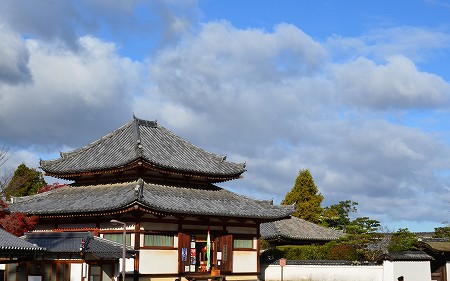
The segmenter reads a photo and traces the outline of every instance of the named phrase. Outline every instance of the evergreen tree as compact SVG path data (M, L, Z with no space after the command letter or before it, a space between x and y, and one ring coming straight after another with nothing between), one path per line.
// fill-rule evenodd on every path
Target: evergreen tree
M27 167L23 162L18 167L14 173L13 177L7 186L3 191L3 195L9 200L11 196L17 197L35 194L37 193L39 189L47 185L43 177L43 174L35 169Z
M309 171L305 169L306 170L300 170L294 186L281 203L281 204L286 205L290 205L295 204L296 210L293 216L315 223L318 223L320 220L321 214L323 210L321 204L323 197L318 191L318 188L315 184L312 176Z
M389 251L397 251L416 250L416 244L418 240L416 235L415 234L410 232L407 228L400 228L397 232L393 233L390 241L388 247Z
M341 201L337 204L332 205L324 208L321 224L325 226L337 229L345 229L351 222L349 214L358 212L356 207L358 203L350 200L344 200L346 201Z
M450 238L450 226L446 226L444 227L436 227L435 230L435 235L434 233L433 237L438 238Z

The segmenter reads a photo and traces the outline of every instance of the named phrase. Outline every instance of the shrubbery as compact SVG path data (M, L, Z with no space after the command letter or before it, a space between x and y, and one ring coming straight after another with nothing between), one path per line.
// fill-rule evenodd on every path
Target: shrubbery
M289 260L348 260L353 261L357 260L366 259L355 248L350 245L339 244L331 242L324 245L309 245L287 246L280 246L275 249L271 249L266 251L261 254L261 260L265 260L270 261L277 260L281 258L285 258Z

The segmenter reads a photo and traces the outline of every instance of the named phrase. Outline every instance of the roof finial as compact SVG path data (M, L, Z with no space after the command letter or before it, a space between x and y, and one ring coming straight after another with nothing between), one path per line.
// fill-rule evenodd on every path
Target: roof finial
M143 192L144 182L142 178L139 178L135 187L135 195L138 200L143 198Z

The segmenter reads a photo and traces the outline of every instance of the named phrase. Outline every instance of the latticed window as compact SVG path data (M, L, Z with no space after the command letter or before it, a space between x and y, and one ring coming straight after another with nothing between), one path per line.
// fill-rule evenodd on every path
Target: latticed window
M150 234L146 234L144 237L144 246L166 247L173 247L174 245L174 239L172 235L162 235Z
M253 240L251 239L234 239L233 243L233 247L235 248L248 249L252 249L253 247Z
M119 243L123 244L123 234L114 233L112 234L104 234L103 237L105 239L113 241ZM131 246L131 234L126 234L126 245Z

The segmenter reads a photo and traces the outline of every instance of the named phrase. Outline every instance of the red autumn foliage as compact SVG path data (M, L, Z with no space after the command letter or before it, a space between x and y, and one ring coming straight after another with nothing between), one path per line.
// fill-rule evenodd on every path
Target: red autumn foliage
M41 193L45 192L59 188L66 186L68 184L62 184L55 182L55 183L47 185L43 187L38 190L38 193Z
M34 229L38 222L38 216L27 216L26 214L19 212L10 212L7 203L0 199L0 227L6 231L14 235L19 236L23 235L24 233L30 231Z

